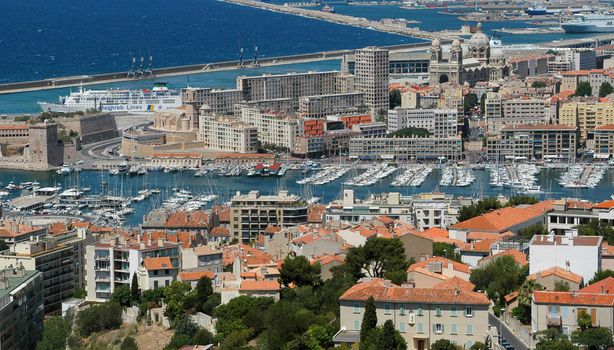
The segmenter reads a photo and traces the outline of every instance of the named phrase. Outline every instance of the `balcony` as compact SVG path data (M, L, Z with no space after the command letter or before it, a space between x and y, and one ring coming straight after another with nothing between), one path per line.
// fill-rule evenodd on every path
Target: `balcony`
M108 255L106 256L95 256L95 260L102 261L109 261L109 257Z

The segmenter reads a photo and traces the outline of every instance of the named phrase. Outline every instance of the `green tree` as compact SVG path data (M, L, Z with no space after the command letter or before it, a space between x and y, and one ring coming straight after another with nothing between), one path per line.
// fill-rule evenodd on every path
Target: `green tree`
M362 320L360 332L360 339L362 343L369 335L372 330L376 328L377 324L376 308L374 299L371 295L367 300L365 307L365 312Z
M485 290L490 298L499 306L503 305L503 297L508 294L518 289L523 283L526 277L527 272L526 268L519 267L511 256L501 256L482 268L473 269L470 276L470 281L475 284L477 290Z
M575 96L580 96L578 97L587 96L591 96L592 94L592 88L589 82L585 81L578 83L575 93Z
M444 339L439 339L432 344L430 349L433 350L458 350L462 349L461 347L454 344L449 341L450 340Z
M115 289L112 294L110 300L117 303L122 306L126 307L131 305L131 294L130 290L128 286L122 286L115 288Z
M226 338L224 340L221 345L220 350L238 350L245 349L244 345L245 346L249 340L253 338L254 331L250 329L244 329L232 333Z
M389 92L389 99L390 109L393 109L399 106L401 106L401 94L399 90L398 89L394 89Z
M214 309L221 304L221 296L219 293L215 293L213 294L207 298L206 302L203 304L202 308L202 312L208 315L212 315Z
M4 239L0 239L0 251L4 251L8 249L9 249L9 247L7 243L6 243Z
M555 329L552 328L545 331L540 332L536 335L539 341L536 345L535 350L579 350L579 348L570 341L566 335L562 335Z
M605 82L601 84L599 91L599 97L605 97L613 93L614 93L614 88L609 82Z
M317 324L312 324L308 329L306 333L306 344L309 350L323 350L333 348L334 344L332 340L338 329L329 323L323 325Z
M87 293L85 289L81 288L77 289L76 289L73 294L73 298L80 299L85 299L87 295Z
M606 270L601 270L596 272L593 277L589 280L588 285L590 285L600 281L609 277L614 277L614 270L604 269Z
M488 346L484 343L480 342L476 342L471 346L470 350L489 350Z
M185 303L188 299L191 288L190 284L186 282L173 281L169 286L164 289L164 300L166 307L164 314L167 318L168 317L172 325L176 321L186 312L185 307Z
M131 301L132 305L137 305L140 301L139 289L137 276L136 275L134 272L130 287Z
M37 344L36 350L51 350L64 349L66 346L66 341L71 329L71 325L69 321L59 316L53 316L45 321L42 338Z
M608 244L614 244L614 227L604 222L594 219L590 220L588 224L582 224L577 227L579 235L598 236L604 237L604 240L608 242Z
M200 328L194 335L191 342L196 345L205 345L212 344L215 342L215 338L213 334L207 330L205 329Z
M509 202L508 200L507 206L515 206L523 204L535 204L539 202L539 201L536 197L528 195L517 195L510 197Z
M288 256L284 260L283 264L280 271L280 278L282 283L286 286L289 286L293 282L296 286L317 285L321 283L320 272L320 267L319 263L311 264L307 258L303 256L292 257Z
M199 280L196 287L193 292L189 294L190 302L187 304L191 304L194 306L194 310L198 312L202 312L206 314L211 312L213 308L219 304L212 306L207 304L210 297L213 296L213 288L211 279L206 276L202 276ZM207 310L205 310L205 305L207 305Z
M485 112L485 104L487 96L487 94L485 93L483 93L480 98L480 109L482 114L486 113Z
M521 237L525 239L529 240L535 235L543 235L547 234L547 230L546 229L543 225L539 224L535 224L530 226L520 229L517 234Z
M117 302L108 302L99 305L95 305L80 311L77 315L76 324L78 333L83 337L87 337L92 333L107 330L116 329L120 327L122 323L122 308Z
M386 136L389 138L397 137L398 138L407 138L412 137L427 138L431 136L431 134L428 129L423 128L407 127L408 128L403 128L389 134Z
M575 343L585 346L589 350L603 350L611 348L614 344L613 337L611 332L608 328L598 327L593 328L588 328L583 330L579 330L572 333L571 340Z
M461 258L460 254L456 252L456 246L454 245L442 242L433 242L433 256L437 256L460 262L461 262Z
M392 320L386 320L382 328L382 332L376 341L377 349L405 350L407 349L407 345L402 337L395 329Z
M139 349L137 344L135 338L131 337L132 336L128 336L124 338L120 347L120 350L137 350Z
M399 285L401 285L407 282L407 272L403 270L397 270L395 271L390 271L385 273L385 279L389 280L393 283Z
M363 277L365 274L370 277L377 277L384 278L387 272L398 271L405 271L408 266L408 261L404 249L403 243L397 238L392 239L376 238L366 242L362 247L353 247L349 249L346 258L346 264L356 279Z
M590 314L589 314L585 311L580 311L577 317L577 323L581 330L585 330L590 328L591 326L592 328L592 318Z
M216 326L217 340L221 342L233 332L244 330L249 328L244 322L250 312L252 320L256 314L262 316L256 321L262 324L258 327L262 327L264 315L265 311L273 304L272 298L254 298L246 296L239 296L231 300L226 304L218 306L212 314L217 318ZM254 334L254 328L251 333ZM253 321L251 324L257 323Z
M501 208L501 204L497 198L492 197L488 197L480 200L476 203L471 205L461 207L458 218L458 222L461 222L483 214L491 210Z
M478 104L478 96L474 93L468 93L464 98L464 113L467 114Z
M543 81L534 81L531 85L532 88L544 88L548 85Z
M570 286L568 282L566 281L560 280L556 280L554 284L554 291L566 292L570 291Z

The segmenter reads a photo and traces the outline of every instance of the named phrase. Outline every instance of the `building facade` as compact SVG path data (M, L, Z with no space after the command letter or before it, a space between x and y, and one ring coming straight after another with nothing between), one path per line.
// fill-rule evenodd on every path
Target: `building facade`
M389 76L389 54L388 50L375 47L368 47L363 49L357 49L355 55L356 59L355 74L355 87L357 91L364 94L364 101L372 116L383 114L385 115L389 108L389 94L388 90Z
M303 120L299 118L282 113L273 111L267 111L256 109L242 109L242 121L246 124L250 125L256 128L258 133L258 139L262 145L273 145L287 149L292 149L296 138L303 135Z
M500 137L492 137L487 139L487 154L489 159L501 159L510 158L536 160L540 161L555 160L570 160L575 159L577 153L578 143L578 135L577 128L573 126L550 124L542 124L538 125L526 124L527 125L507 126L500 131Z
M421 160L436 160L443 156L448 160L461 160L463 157L463 150L462 139L459 137L437 138L371 138L362 137L351 139L349 145L349 157L352 159L385 159L408 160L412 159Z
M239 153L256 153L258 149L258 131L257 127L245 123L236 118L219 116L212 115L207 113L200 116L199 131L199 140L204 143L204 147L214 149Z

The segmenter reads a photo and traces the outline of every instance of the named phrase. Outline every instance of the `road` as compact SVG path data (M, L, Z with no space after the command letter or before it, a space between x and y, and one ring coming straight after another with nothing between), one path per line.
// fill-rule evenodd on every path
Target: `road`
M493 314L489 312L489 326L494 327L498 330L497 331L501 330L502 340L503 338L503 344L506 350L529 350L528 346L507 327L508 326Z

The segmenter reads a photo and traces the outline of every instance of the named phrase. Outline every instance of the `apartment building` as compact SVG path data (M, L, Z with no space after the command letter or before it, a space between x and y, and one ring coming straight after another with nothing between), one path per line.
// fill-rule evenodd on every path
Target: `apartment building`
M564 103L561 107L559 113L559 124L571 125L579 127L580 139L582 141L586 141L589 133L599 126L614 124L614 102L602 102L595 100L590 100L588 101L573 101Z
M606 125L602 125L595 128L593 133L594 137L594 157L598 159L611 159L614 155L614 124L610 124Z
M44 301L44 314L58 314L61 310L62 301L71 298L76 290L85 287L85 246L94 243L96 239L91 232L84 228L79 228L78 230L69 232L65 234L56 236L39 237L35 240L19 242L11 245L9 249L0 253L0 268L23 266L27 270L36 270L41 272L43 281Z
M307 223L307 204L301 200L299 196L289 194L288 191L281 191L276 195L261 195L259 191L251 191L246 194L237 193L231 200L230 211L231 209L231 225L230 230L233 237L239 239L245 243L255 240L259 234L264 233L267 227L272 226L283 227L289 227Z
M389 93L388 89L389 77L389 54L388 50L375 47L369 47L355 50L355 87L358 92L364 93L364 101L372 116L376 116L380 114L386 114L389 108Z
M408 127L427 129L435 137L453 137L457 135L457 126L458 112L454 109L418 109L400 108L398 107L388 112L388 132L394 132Z
M322 135L300 136L296 138L292 151L292 155L301 158L319 158L324 155L325 156L343 155L348 153L350 140L355 137L362 136L362 132L349 130L336 130L332 131L329 131Z
M362 137L385 137L387 133L387 127L386 123L380 122L374 123L368 123L354 124L351 129L354 131L359 132Z
M349 155L351 159L360 159L369 160L384 159L408 160L412 159L419 160L435 160L444 158L448 160L457 161L463 158L462 138L458 137L436 138L371 138L361 137L351 139L349 146Z
M374 296L378 326L383 325L387 320L391 320L408 345L408 349L425 350L438 340L446 339L467 349L477 342L482 342L486 339L488 330L488 314L489 300L485 294L457 289L415 288L408 286L398 286L382 279L373 278L361 280L347 291L339 298L340 310L340 331L332 338L336 344L345 343L353 343L360 340L360 329L365 310L365 304L370 296Z
M292 149L296 138L303 135L303 120L297 117L274 111L270 111L255 109L243 109L241 117L243 122L256 128L258 133L258 139L262 145L270 144L288 149Z
M170 258L168 256L164 257L157 257L145 258L140 266L135 272L137 277L138 285L141 291L161 288L169 286L173 281L177 280L179 268L178 266L173 266Z
M484 113L485 119L487 126L487 130L489 134L497 134L502 126L503 122L502 118L503 114L502 109L502 100L500 94L492 92L487 92L484 105L485 110Z
M289 98L298 99L299 97L332 94L336 93L336 81L340 73L335 71L323 72L292 73L276 75L266 75L250 77L241 76L237 77L237 89L242 91L243 95L243 99L247 101Z
M534 333L552 328L557 329L561 334L569 335L579 328L578 323L579 316L584 313L590 315L593 327L604 327L614 332L614 319L612 316L612 311L614 307L614 294L604 293L588 293L580 291L565 292L543 291L535 291L533 295L531 309L531 331Z
M183 104L191 106L193 111L199 111L203 105L208 106L212 113L225 115L234 113L234 105L242 100L242 91L237 89L222 89L200 88L193 88L189 87L182 90L182 96Z
M581 201L570 199L562 199L554 202L554 210L548 214L548 232L554 232L558 234L574 229L579 225L586 224L593 220L598 220L605 224L614 225L614 200L609 200L595 204L585 201Z
M223 251L207 246L199 246L192 248L185 248L182 250L181 257L182 263L181 265L183 270L198 271L209 271L217 274L223 272Z
M135 241L127 240L122 237L118 237L86 246L86 282L87 300L94 301L108 301L114 290L121 286L130 286L133 276L142 265L145 259L150 258L169 257L173 270L180 267L180 244L163 240L157 240Z
M580 82L589 82L592 89L592 96L597 97L602 83L607 82L614 86L614 76L609 71L601 69L583 69L581 70L574 70L561 73L561 77L562 75L560 91L570 90L574 92Z
M256 153L258 149L258 131L257 127L245 123L238 119L232 117L211 115L212 114L201 114L199 118L199 131L198 140L204 143L204 147L218 150L229 151L239 153Z
M281 98L279 99L258 100L250 101L242 101L235 104L234 109L234 113L237 117L241 115L241 111L245 108L264 110L274 110L279 112L288 113L294 113L298 111L298 99L294 98Z
M543 161L554 160L563 160L563 161L575 159L577 153L578 143L578 128L574 126L550 124L541 124L537 125L527 124L526 125L506 126L500 131L500 137L490 137L487 141L487 157L490 159L523 159Z
M44 316L43 307L43 278L41 272L32 270L26 270L21 264L20 266L6 269L0 271L0 325L0 349L9 350L35 349L37 341L42 337Z
M324 118L328 115L344 113L364 113L366 110L364 102L364 94L357 92L350 92L348 93L339 93L335 94L300 97L298 103L298 111L302 118Z

